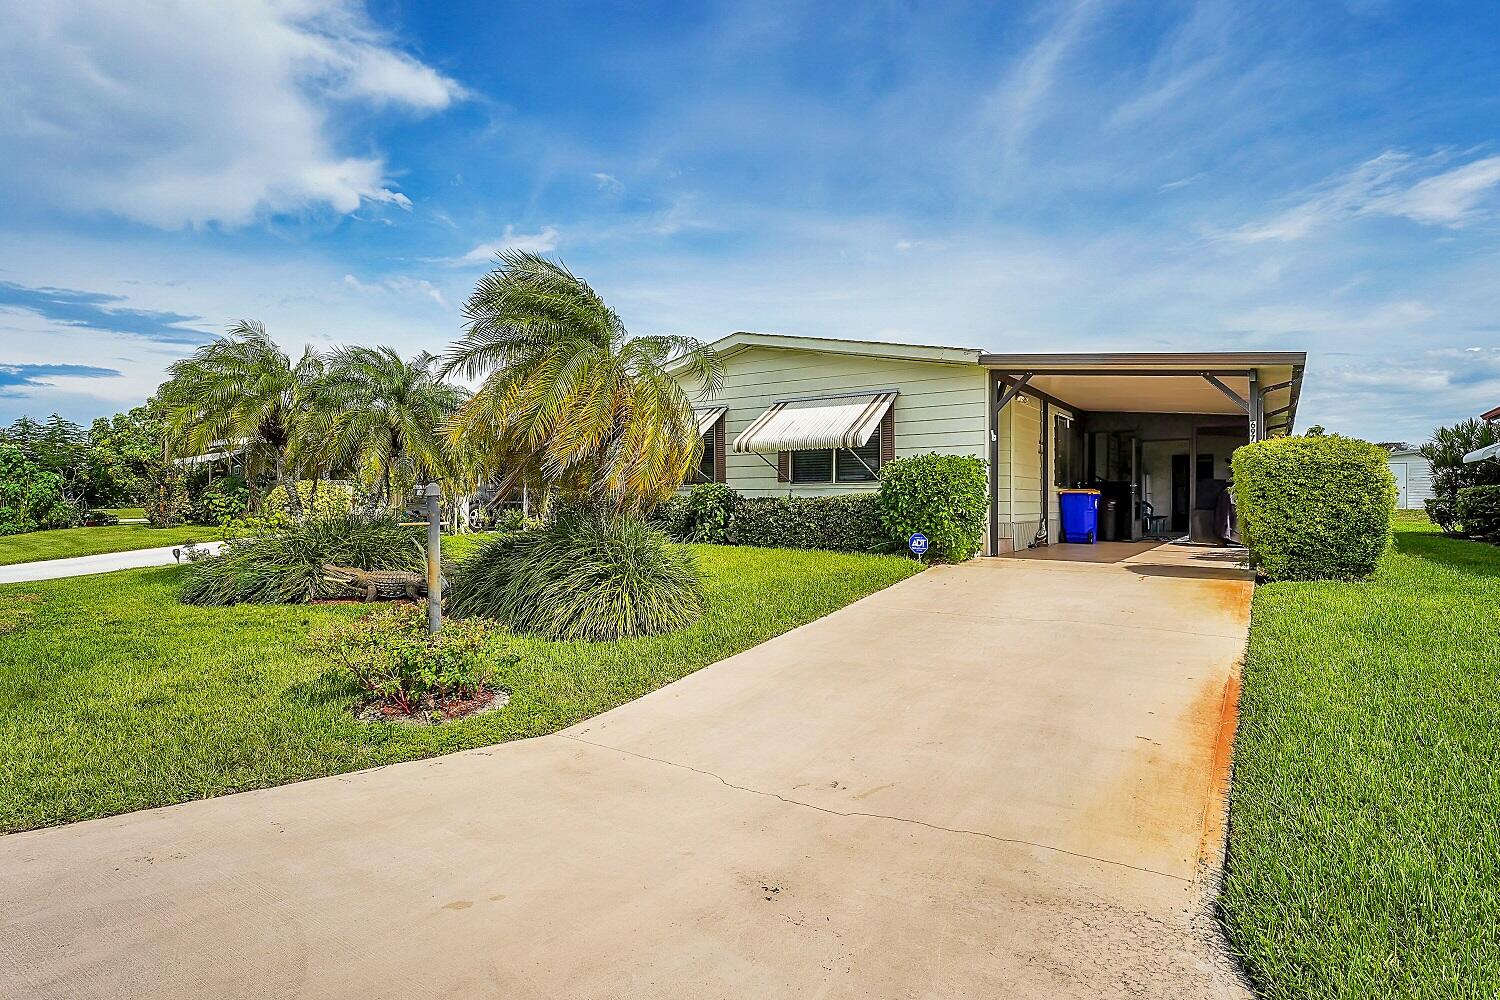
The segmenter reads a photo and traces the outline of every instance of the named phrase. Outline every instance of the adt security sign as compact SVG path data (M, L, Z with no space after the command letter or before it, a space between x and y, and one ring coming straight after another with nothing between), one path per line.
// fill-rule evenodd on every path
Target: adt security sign
M918 532L911 535L909 539L909 548L912 553L920 558L929 549L929 540L925 534Z

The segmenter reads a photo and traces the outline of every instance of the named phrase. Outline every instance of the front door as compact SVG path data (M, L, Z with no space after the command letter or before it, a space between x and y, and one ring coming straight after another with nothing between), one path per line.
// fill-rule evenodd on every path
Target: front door
M1390 463L1389 468L1394 476L1398 495L1397 500L1397 509L1408 509L1408 478L1409 472L1407 463Z
M1190 457L1187 453L1173 454L1171 461L1172 478L1171 493L1171 529L1175 532L1187 532L1189 522L1190 484Z

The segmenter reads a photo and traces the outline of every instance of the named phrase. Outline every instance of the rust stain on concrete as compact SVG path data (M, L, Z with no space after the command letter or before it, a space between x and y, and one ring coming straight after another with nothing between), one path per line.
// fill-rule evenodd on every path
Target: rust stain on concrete
M1240 664L1236 663L1225 680L1219 693L1216 715L1216 737L1209 775L1208 791L1205 802L1198 857L1202 862L1215 862L1221 853L1225 829L1227 797L1231 780L1233 744L1239 716L1240 676Z
M1255 586L1249 581L1231 580L1206 581L1219 609L1237 621L1248 621Z
M1238 656L1233 663L1221 663L1209 672L1174 716L1171 732L1159 734L1160 738L1139 734L1104 796L1083 810L1074 830L1081 850L1106 856L1156 860L1158 864L1184 866L1184 875L1218 855L1224 834L1224 809L1228 790L1240 684Z

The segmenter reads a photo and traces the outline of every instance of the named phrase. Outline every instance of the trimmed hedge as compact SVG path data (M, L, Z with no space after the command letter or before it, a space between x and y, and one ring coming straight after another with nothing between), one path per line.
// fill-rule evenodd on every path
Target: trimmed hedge
M692 511L689 506L687 495L679 493L662 500L648 513L647 520L649 524L664 532L675 541L684 543L692 541L693 528Z
M1459 490L1457 504L1457 519L1465 534L1471 537L1500 544L1500 485L1468 486Z
M1363 579L1371 575L1388 544L1397 494L1384 449L1360 440L1333 435L1316 437L1282 437L1240 447L1233 455L1234 494L1243 538L1250 551L1252 563L1270 580Z
M1459 517L1456 499L1444 496L1427 498L1424 502L1427 515L1432 522L1438 525L1445 534L1454 535L1459 534Z
M894 547L882 523L878 494L870 492L816 497L754 497L740 498L731 523L730 541L740 545L858 552L889 551Z
M893 460L880 469L879 505L886 536L899 544L918 531L928 536L930 546L924 558L931 562L960 562L974 557L981 549L988 513L988 484L985 462L975 457L932 453Z

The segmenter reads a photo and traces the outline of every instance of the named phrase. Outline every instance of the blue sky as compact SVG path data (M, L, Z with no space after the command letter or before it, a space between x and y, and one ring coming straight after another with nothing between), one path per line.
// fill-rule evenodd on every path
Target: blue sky
M1300 421L1377 439L1422 440L1431 428L1500 405L1500 4L1425 2L905 4L445 4L224 0L211 4L0 3L0 186L0 420L58 411L79 421L134 405L158 384L164 367L237 318L260 318L285 347L378 342L439 352L460 332L460 304L496 248L514 246L554 253L591 281L638 332L679 332L710 340L738 329L956 344L998 350L1307 349L1311 355Z

